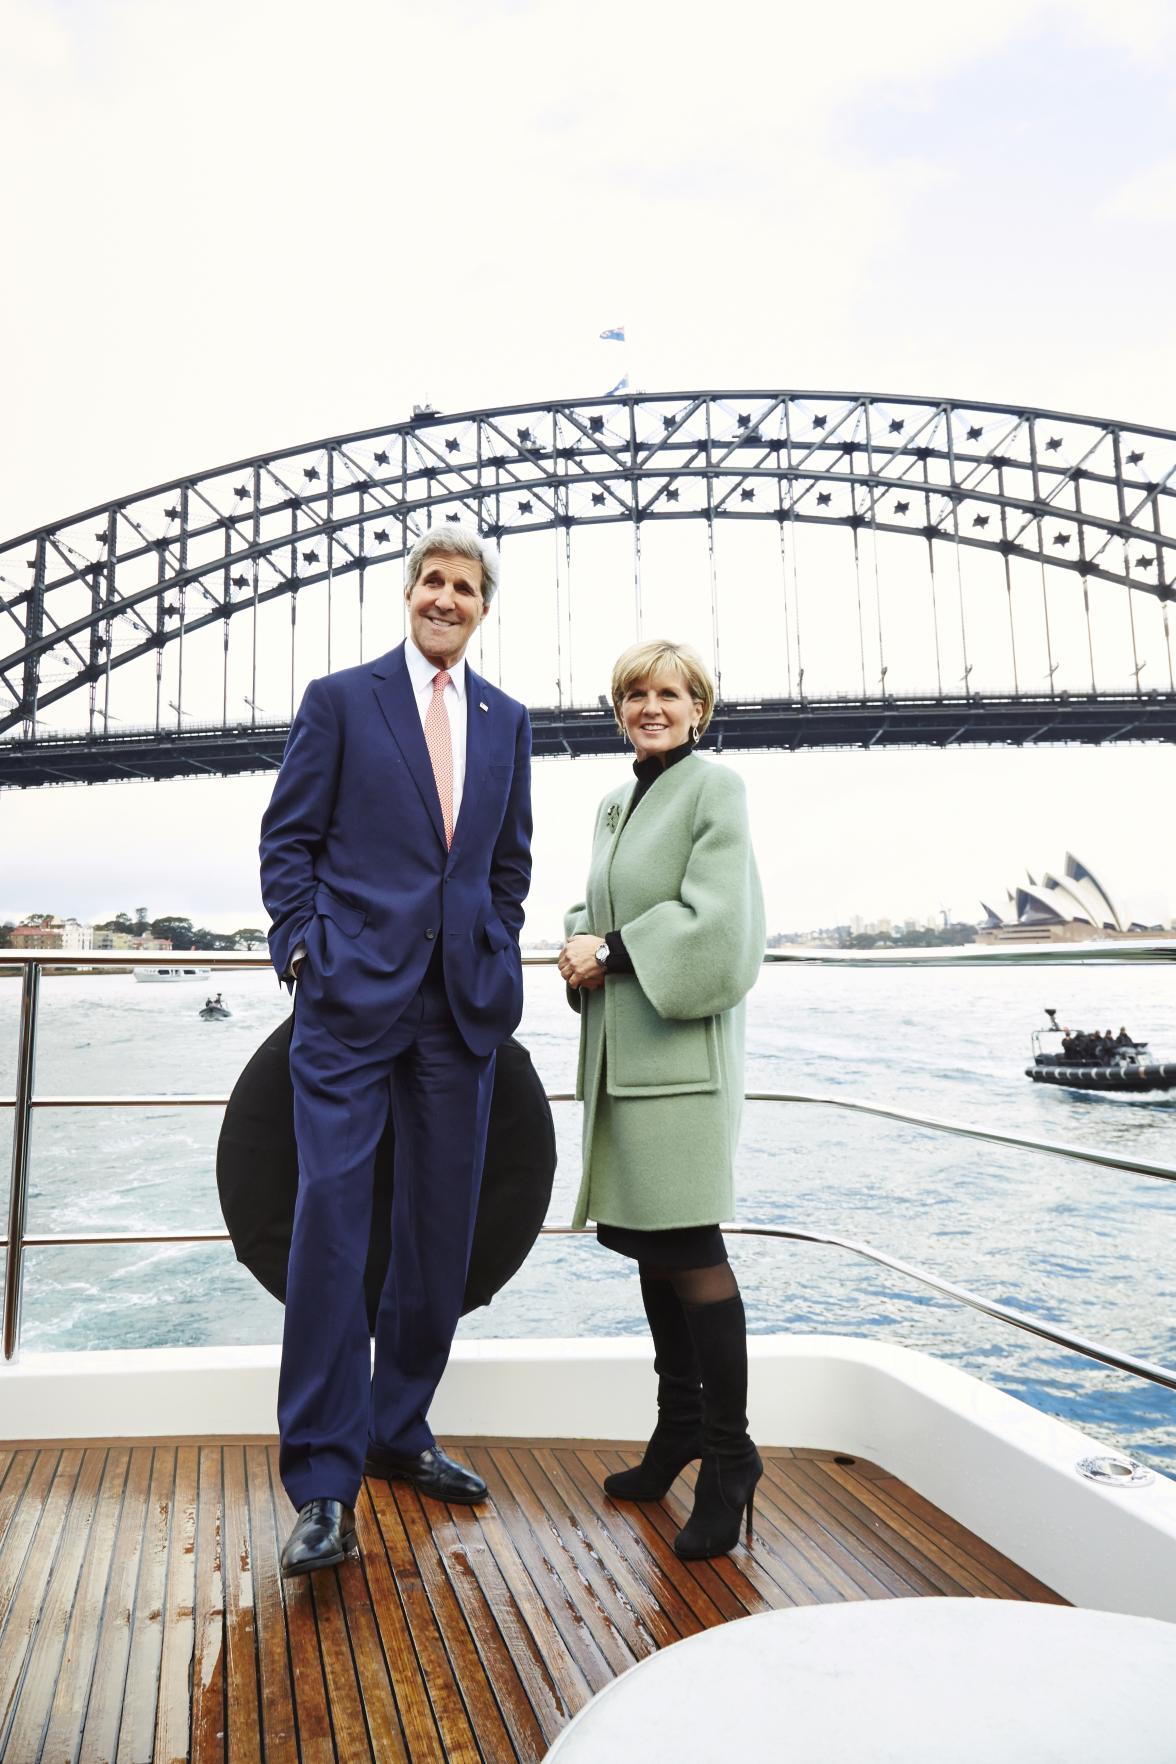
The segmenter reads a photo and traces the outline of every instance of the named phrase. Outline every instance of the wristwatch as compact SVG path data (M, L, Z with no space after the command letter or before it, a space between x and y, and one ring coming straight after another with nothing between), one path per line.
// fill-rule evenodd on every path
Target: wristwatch
M606 940L602 940L595 951L594 956L598 965L607 970L610 953L610 949Z

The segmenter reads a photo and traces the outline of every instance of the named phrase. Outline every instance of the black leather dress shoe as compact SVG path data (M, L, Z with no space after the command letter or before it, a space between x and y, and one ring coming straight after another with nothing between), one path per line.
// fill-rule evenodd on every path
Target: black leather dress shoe
M389 1480L402 1479L411 1483L420 1493L442 1501L460 1504L473 1504L486 1500L488 1492L485 1482L475 1473L458 1465L434 1445L416 1456L397 1453L373 1442L369 1444L364 1467L365 1474Z
M295 1525L282 1551L281 1568L284 1578L339 1565L348 1553L357 1548L354 1511L336 1499L312 1499L301 1508Z

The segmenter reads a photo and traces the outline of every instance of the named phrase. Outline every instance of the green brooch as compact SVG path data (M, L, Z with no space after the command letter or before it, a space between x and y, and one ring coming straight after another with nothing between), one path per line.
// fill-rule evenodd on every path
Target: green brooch
M619 803L614 803L608 808L606 818L610 833L615 835L621 818L621 807Z

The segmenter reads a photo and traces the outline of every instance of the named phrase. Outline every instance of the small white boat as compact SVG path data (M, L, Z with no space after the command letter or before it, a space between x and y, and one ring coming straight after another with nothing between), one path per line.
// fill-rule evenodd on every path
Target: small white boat
M169 965L156 967L136 967L134 972L136 983L173 983L208 980L211 974L211 968L207 967Z

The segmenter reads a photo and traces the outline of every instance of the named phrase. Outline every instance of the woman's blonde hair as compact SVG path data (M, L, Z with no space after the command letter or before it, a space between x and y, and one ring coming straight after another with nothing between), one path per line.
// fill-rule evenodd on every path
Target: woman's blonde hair
M714 709L716 693L715 685L707 666L697 652L689 646L664 640L655 640L630 646L618 658L612 671L611 690L612 703L618 726L623 729L620 707L625 696L639 682L675 672L682 678L691 696L702 705L698 721L698 736L702 735L709 725Z

